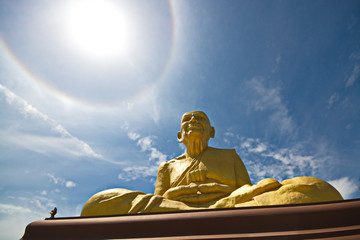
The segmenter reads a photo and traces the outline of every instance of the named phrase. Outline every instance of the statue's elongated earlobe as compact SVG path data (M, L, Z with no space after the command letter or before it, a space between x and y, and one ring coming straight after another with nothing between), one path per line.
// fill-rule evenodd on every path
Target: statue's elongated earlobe
M179 131L177 134L178 141L181 143L183 142L182 135L183 134Z
M210 128L210 138L214 138L215 136L215 129L212 125Z

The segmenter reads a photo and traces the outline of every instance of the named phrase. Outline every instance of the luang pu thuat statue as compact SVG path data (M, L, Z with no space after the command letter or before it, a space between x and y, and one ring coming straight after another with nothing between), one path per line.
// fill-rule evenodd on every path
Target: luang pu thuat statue
M118 188L103 191L96 194L87 201L82 210L81 216L107 215L148 212L157 212L211 208L222 208L271 205L315 202L341 200L343 199L337 190L325 181L312 177L298 177L280 182L270 178L262 180L255 185L252 185L244 163L233 149L218 149L207 146L209 139L214 137L215 131L206 114L200 111L193 111L184 114L181 121L181 129L177 136L179 141L186 145L186 153L172 160L162 163L159 168L154 194L146 194L142 192Z

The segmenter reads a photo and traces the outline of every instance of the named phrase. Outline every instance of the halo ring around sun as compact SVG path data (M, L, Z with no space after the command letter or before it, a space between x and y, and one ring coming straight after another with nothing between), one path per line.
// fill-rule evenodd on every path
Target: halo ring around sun
M65 101L85 106L89 108L96 107L110 108L115 107L116 109L118 103L126 101L127 102L134 102L138 99L146 95L146 93L151 89L156 88L157 85L162 82L172 60L173 50L175 44L176 38L175 34L176 26L176 20L174 14L174 5L171 0L169 0L168 3L169 8L171 17L171 38L170 49L168 54L167 59L163 67L160 72L146 88L141 89L125 99L121 99L121 101L116 103L112 105L96 102L90 102L85 99L80 98L67 93L49 83L41 77L36 76L32 71L28 69L16 55L12 50L5 40L5 39L0 33L0 46L17 67L19 71L20 71L28 77L35 83L39 85L47 91L54 95L58 98Z

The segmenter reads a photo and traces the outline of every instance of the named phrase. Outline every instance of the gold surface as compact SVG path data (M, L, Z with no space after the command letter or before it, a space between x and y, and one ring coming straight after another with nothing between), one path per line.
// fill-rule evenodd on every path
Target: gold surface
M177 135L179 142L186 146L186 152L182 155L160 165L154 194L146 194L142 192L118 188L106 190L98 193L91 197L85 204L82 210L81 216L89 216L149 212L157 212L211 208L222 208L254 206L288 204L317 202L341 200L343 199L337 190L325 181L312 177L298 177L286 180L281 183L274 179L269 178L252 185L244 163L233 149L219 149L208 147L208 141L215 136L215 129L211 126L207 115L200 111L193 111L184 114L181 121L181 129Z

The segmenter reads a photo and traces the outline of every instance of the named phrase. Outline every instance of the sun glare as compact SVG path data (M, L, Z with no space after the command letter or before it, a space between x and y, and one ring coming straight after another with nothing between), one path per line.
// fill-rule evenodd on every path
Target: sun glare
M66 20L65 29L70 41L74 43L77 49L95 57L110 57L125 54L129 47L131 36L128 26L129 24L125 16L117 5L110 1L106 0L82 0L72 2L66 15Z

